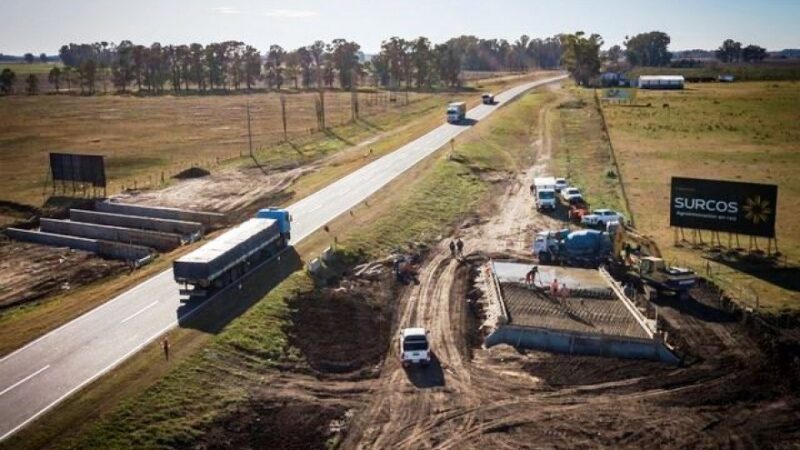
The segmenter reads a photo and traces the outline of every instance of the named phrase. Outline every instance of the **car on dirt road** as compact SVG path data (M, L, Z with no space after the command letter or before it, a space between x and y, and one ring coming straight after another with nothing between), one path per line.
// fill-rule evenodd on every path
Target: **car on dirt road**
M605 228L608 223L617 222L621 224L625 224L625 217L620 213L610 209L597 209L590 214L584 215L581 220L582 224L593 227Z
M568 188L569 186L569 182L564 178L556 178L554 189L557 193L559 193L564 189Z
M424 328L405 328L400 330L399 347L401 362L404 367L408 367L413 364L428 365L431 360L431 356L430 345L428 339L429 332Z
M562 200L568 205L573 198L581 198L582 195L579 189L574 187L569 187L562 190L561 195Z

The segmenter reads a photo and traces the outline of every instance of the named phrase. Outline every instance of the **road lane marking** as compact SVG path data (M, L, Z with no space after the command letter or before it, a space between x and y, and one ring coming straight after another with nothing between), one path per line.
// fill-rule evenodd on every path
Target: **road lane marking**
M155 301L140 310L121 321L120 324L123 324L130 320L134 318L145 311L154 306L159 302Z
M15 388L31 379L42 372L48 369L51 365L48 365L31 374L14 384L0 392L0 396L1 396Z

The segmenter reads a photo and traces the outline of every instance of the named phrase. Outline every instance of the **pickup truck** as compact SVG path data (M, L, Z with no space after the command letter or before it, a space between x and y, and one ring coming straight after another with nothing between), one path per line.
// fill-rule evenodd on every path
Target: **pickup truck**
M623 225L625 218L621 213L608 209L597 209L590 214L584 215L581 220L581 223L588 226L601 228L605 228L608 223L617 222Z
M571 200L574 198L581 198L582 195L579 189L574 187L568 187L568 188L561 190L561 198L566 204L570 204Z
M491 105L494 104L494 94L488 93L484 93L481 97L482 103L487 105Z
M431 361L431 356L430 345L428 339L429 332L423 328L405 328L400 330L399 348L401 363L405 367L415 364L428 365Z

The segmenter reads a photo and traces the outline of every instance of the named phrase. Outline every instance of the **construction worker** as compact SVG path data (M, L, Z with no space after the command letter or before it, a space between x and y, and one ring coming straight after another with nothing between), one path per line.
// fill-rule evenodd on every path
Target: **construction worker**
M169 360L170 345L168 337L165 336L165 337L162 342L162 347L166 361L170 361Z
M534 265L533 265L526 275L526 284L532 287L535 283L535 279L538 272L538 266Z
M456 242L456 244L458 256L463 258L463 250L464 244L460 237L458 238Z
M557 278L553 278L553 279L550 285L550 295L555 298L556 297L558 293L559 285Z
M560 288L558 292L559 297L564 301L569 297L570 292L565 283L562 283Z
M456 246L455 241L453 241L451 240L449 246L451 253L451 255L454 259L456 256Z

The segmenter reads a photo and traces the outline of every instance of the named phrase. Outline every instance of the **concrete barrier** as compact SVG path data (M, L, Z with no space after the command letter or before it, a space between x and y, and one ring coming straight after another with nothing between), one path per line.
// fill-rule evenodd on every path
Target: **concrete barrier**
M203 224L196 222L127 215L76 209L70 209L70 220L74 222L79 222L122 227L162 232L166 233L179 234L188 237L200 237L203 233Z
M322 267L322 264L320 258L316 258L307 263L307 267L308 271L313 274L317 273Z
M680 363L680 359L674 354L659 340L601 335L531 327L502 326L487 337L484 344L488 347L503 343L519 348L533 349L573 355L584 355L614 357L630 359L642 359L660 361L676 365Z
M152 250L146 247L115 242L110 242L94 239L36 231L9 228L5 231L7 236L16 240L52 246L64 247L91 252L105 258L137 261L150 260L152 257Z
M54 233L108 241L112 241L150 247L162 252L167 252L183 244L180 236L173 234L111 226L52 219L40 219L41 232Z
M330 263L334 257L335 253L332 247L328 246L321 254L321 257L322 261L326 263Z
M128 215L151 217L152 218L185 221L198 222L210 229L223 227L228 225L227 217L223 214L217 213L186 210L174 208L137 205L105 201L98 201L95 206L96 210L101 212Z

